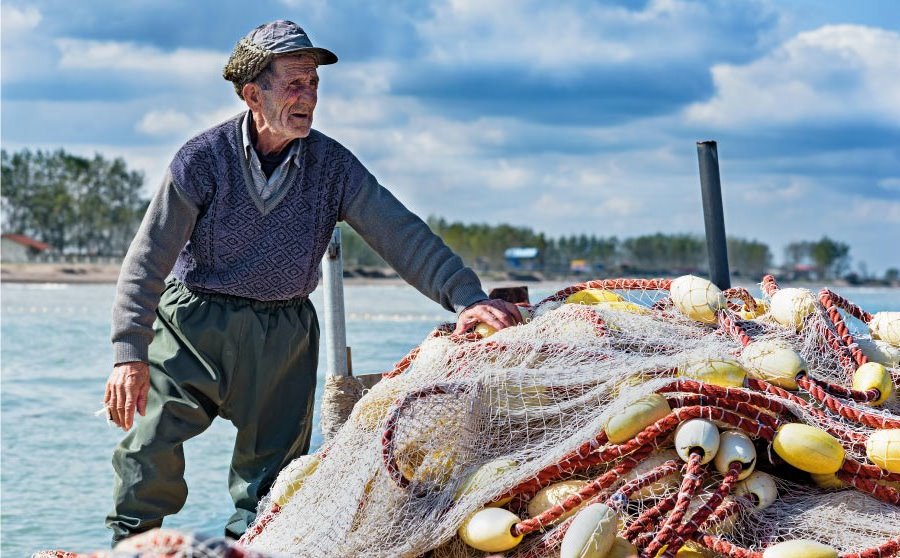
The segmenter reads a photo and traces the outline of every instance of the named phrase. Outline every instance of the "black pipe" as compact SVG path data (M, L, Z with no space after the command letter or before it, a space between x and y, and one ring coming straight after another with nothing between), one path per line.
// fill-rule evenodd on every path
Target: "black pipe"
M717 149L716 141L704 141L697 144L701 188L709 264L710 280L722 290L728 289L731 285L727 251Z

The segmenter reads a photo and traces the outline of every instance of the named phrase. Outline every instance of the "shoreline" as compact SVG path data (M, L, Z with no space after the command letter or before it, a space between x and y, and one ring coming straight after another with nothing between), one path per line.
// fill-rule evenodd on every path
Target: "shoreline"
M0 282L18 283L115 284L118 278L120 265L116 264L54 263L21 263L7 262L0 265ZM499 277L495 274L486 273L480 275L483 284L487 287L510 285L528 285L551 284L568 285L590 280L585 277L567 277L530 281ZM344 278L345 283L353 285L406 285L405 281L395 275L386 275L379 271L372 273L350 268ZM888 284L875 281L852 285L843 280L822 282L810 281L786 281L779 279L779 284L806 287L821 288L822 286L892 288L900 288L900 283ZM759 283L740 277L734 279L734 286L751 287Z

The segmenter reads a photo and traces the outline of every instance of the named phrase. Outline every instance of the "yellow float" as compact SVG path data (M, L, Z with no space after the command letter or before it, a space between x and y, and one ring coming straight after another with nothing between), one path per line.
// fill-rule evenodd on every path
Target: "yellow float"
M638 553L636 547L630 542L628 540L621 537L616 537L611 548L606 555L605 558L638 558Z
M602 289L589 288L569 295L566 299L566 304L574 304L591 305L608 302L620 302L625 300L622 297L613 291Z
M787 541L768 547L763 553L763 558L838 558L838 552L831 547L827 545L814 541L802 539Z
M836 438L821 429L804 424L796 423L789 423L781 426L776 433L773 443L773 448L777 454L789 464L808 473L823 474L835 473L840 469L845 457L845 451Z
M895 347L900 347L900 312L877 312L873 317L868 324L873 338L884 341Z
M711 358L691 362L677 368L679 377L691 379L723 387L743 387L746 377L746 371L737 361L729 359L715 359Z
M671 408L663 395L653 393L635 401L619 413L614 414L607 422L604 429L610 442L618 444L629 440L642 430L671 413Z
M720 289L708 280L691 275L679 277L672 281L670 288L670 297L677 310L689 318L703 323L712 324L717 323L717 312L725 308L727 304L726 300Z
M900 473L900 429L886 429L884 430L879 430L870 435L866 443L866 452L867 456L874 464L883 469L893 473Z
M744 320L750 320L758 318L768 312L768 306L763 299L754 298L756 305L756 310L750 310L745 303L737 314Z
M809 290L797 288L785 288L779 290L772 295L769 306L769 314L775 321L784 326L799 330L802 326L806 317L815 311L815 298Z
M493 485L505 474L516 469L519 465L515 460L503 458L494 460L484 464L466 478L458 488L454 494L454 501L458 501L469 494L480 491ZM504 505L510 501L512 497L508 497L488 505L493 507Z
M483 552L504 552L513 548L521 542L522 536L514 536L511 530L520 520L518 516L505 509L493 507L480 510L471 516L458 528L458 536L469 546Z
M304 455L292 461L278 477L270 492L272 501L280 507L283 507L294 495L301 487L306 479L315 472L320 462L319 456L313 455Z
M560 551L560 558L605 558L615 542L618 519L616 513L604 504L596 503L582 509L573 519L563 538Z
M769 382L785 389L794 390L798 389L797 377L807 371L807 363L797 351L782 342L762 340L749 343L743 350L740 359L749 376Z
M528 503L527 510L529 517L533 518L553 507L561 503L569 497L575 494L588 483L585 481L574 480L576 481L564 481L553 484L544 488L537 492L533 498ZM573 515L579 511L583 505L582 504L577 507L561 515L553 524L557 523Z
M893 383L891 375L882 364L874 362L867 362L859 367L853 374L852 389L859 391L867 391L873 389L877 389L881 396L876 400L868 403L871 405L881 405L890 397L893 387Z

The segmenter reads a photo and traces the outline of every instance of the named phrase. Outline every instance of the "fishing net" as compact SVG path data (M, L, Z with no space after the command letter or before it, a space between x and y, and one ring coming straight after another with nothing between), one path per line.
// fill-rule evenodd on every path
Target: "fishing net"
M450 325L438 329L362 397L341 429L315 454L297 459L279 475L254 524L232 551L297 556L483 557L489 552L512 557L697 556L763 557L796 556L888 557L900 552L900 404L897 400L900 313L870 314L828 290L779 289L772 277L764 278L762 300L739 288L721 292L706 280L688 276L673 280L603 280L574 285L524 310L529 322L499 331L453 335Z

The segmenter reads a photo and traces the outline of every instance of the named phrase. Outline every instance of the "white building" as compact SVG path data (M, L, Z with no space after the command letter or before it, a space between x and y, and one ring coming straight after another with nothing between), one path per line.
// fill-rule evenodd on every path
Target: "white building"
M50 249L50 245L20 234L3 234L0 238L0 261L5 262L14 262L18 263L31 261L36 256Z

